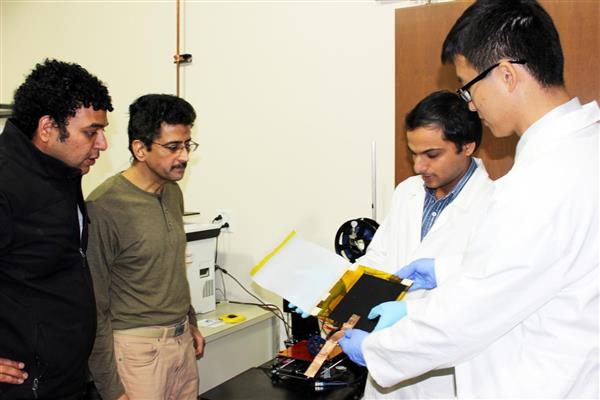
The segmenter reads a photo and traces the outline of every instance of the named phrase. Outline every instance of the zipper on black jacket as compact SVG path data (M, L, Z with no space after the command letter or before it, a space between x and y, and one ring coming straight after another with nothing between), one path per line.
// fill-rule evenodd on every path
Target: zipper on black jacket
M37 391L39 383L37 376L35 379L34 377L32 389L33 393L33 397L36 399L38 398L38 394Z
M47 366L42 360L39 354L41 343L41 337L42 333L41 328L41 324L37 323L35 327L35 332L34 341L35 351L34 355L36 366L37 372L37 376L33 378L32 383L32 388L33 396L36 400L39 397L38 392L39 384L41 379L44 375L46 371Z
M39 356L36 353L35 357L36 365L39 372L39 375L34 378L32 382L32 388L33 396L36 400L39 396L38 393L39 383L45 372L46 367L42 362Z

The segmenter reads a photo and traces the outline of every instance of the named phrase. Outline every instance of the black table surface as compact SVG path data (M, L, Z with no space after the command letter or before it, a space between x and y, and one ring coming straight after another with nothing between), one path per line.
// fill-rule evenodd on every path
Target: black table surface
M199 400L303 400L312 399L345 400L357 399L361 398L364 388L364 381L360 384L351 385L322 391L315 391L310 386L302 385L293 385L282 383L273 383L268 373L270 364L266 363L259 367L254 367L249 369L221 384L201 394Z

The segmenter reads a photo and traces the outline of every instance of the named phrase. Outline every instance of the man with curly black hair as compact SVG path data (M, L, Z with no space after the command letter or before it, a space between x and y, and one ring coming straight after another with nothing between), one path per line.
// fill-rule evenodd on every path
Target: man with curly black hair
M0 138L0 399L82 399L85 389L87 359L93 346L96 322L94 295L86 257L87 241L87 214L81 190L81 179L107 147L105 129L108 124L106 112L113 110L107 88L94 76L78 65L54 60L47 60L38 64L14 94L14 118L9 119Z

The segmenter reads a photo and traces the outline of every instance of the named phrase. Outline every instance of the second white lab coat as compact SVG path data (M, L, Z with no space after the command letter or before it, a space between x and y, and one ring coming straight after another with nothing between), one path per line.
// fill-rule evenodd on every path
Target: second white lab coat
M474 159L478 167L458 195L443 211L422 241L420 237L423 207L425 195L424 185L420 176L413 176L400 183L395 190L391 211L378 230L368 248L366 255L357 260L356 263L393 273L417 258L437 258L436 264L444 266L436 269L437 281L441 282L461 264L463 253L475 223L482 218L493 192L494 183L490 180L481 159ZM364 398L414 399L453 398L455 392L453 369L448 368L436 371L389 388L379 387L370 377L367 383ZM428 295L429 291L419 290L407 294L406 299L420 298Z
M514 166L508 174L495 182L495 192L482 224L475 229L459 273L450 277L426 298L408 302L408 315L391 327L369 335L362 344L363 353L371 375L381 385L387 387L436 368L455 366L459 398L599 398L599 338L598 226L598 137L600 133L600 110L595 102L582 107L576 98L550 112L527 130L519 141Z

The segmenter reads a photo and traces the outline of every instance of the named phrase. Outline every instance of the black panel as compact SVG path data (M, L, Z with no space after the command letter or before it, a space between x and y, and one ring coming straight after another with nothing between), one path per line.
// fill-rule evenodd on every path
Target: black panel
M377 323L378 319L370 320L367 317L371 309L375 306L383 302L395 300L407 287L398 282L394 282L369 275L363 274L350 290L330 314L329 317L340 324L348 320L352 314L356 314L361 317L355 328L364 330L368 332L372 331Z

